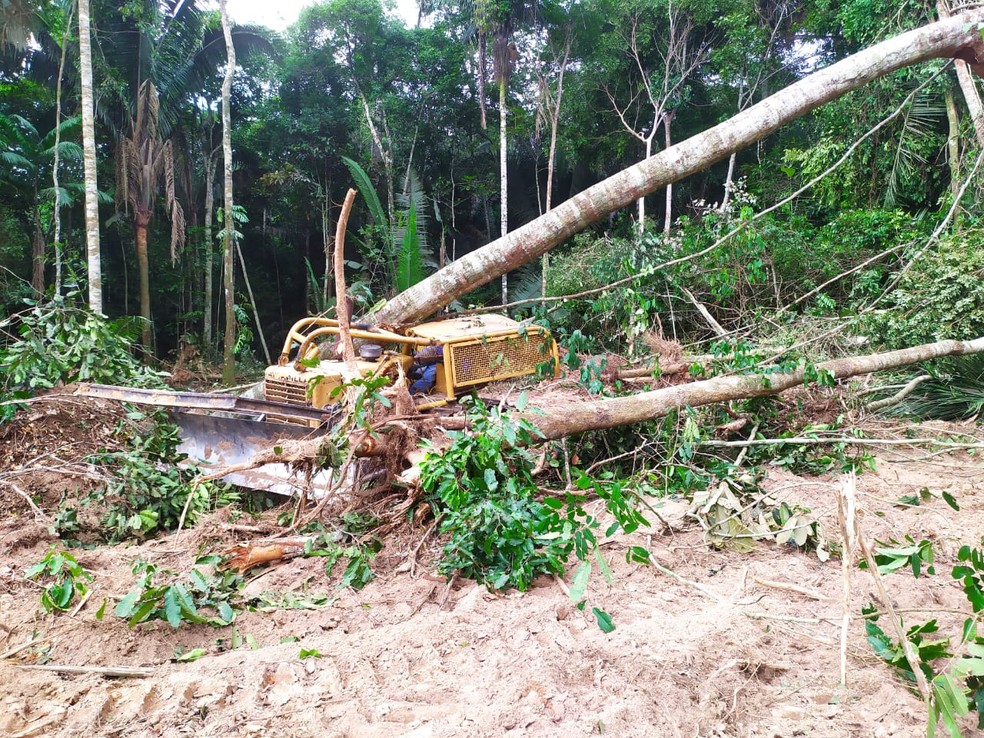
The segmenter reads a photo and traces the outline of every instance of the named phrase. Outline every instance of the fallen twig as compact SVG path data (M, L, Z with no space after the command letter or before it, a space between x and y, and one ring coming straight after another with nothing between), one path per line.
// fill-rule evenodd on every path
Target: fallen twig
M849 483L841 483L838 496L838 518L842 535L842 580L843 610L840 640L840 686L846 686L847 666L847 643L851 609L851 571L854 565L857 526L856 519L856 489L855 478L853 473L848 477Z
M38 520L45 523L51 523L51 518L45 512L38 507L27 493L22 490L19 486L8 480L0 478L0 483L9 488L25 500Z
M90 674L97 674L108 677L131 678L137 678L150 677L154 675L154 670L150 668L138 667L116 666L103 667L97 666L80 666L48 664L44 665L19 665L15 667L19 669L42 671L48 671L57 673L77 675Z
M754 576L753 581L757 584L770 588L798 593L815 600L821 601L826 599L825 596L817 592L795 584L762 579Z
M897 405L906 397L914 391L918 385L927 380L933 378L928 374L924 374L916 377L909 382L898 392L892 396L868 403L866 406L866 410L873 412Z
M7 659L36 644L46 639L44 636L38 636L20 645L0 653L0 660Z
M702 446L721 447L738 447L761 446L790 444L795 445L820 445L838 443L850 445L885 446L902 445L933 445L956 450L965 449L984 448L984 443L962 443L922 437L918 438L895 439L862 438L850 436L812 437L773 438L728 441L714 440L705 440L697 442Z

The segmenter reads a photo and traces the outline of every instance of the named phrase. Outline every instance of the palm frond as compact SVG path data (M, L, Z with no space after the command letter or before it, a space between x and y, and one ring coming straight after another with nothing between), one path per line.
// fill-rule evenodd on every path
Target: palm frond
M387 225L387 219L380 200L367 173L358 163L348 157L342 156L341 159L348 169L367 205L373 223L381 227Z
M57 205L60 207L67 207L73 204L74 200L73 193L78 194L78 190L67 186L60 186L57 191ZM55 200L55 187L48 187L39 191L40 197L45 200Z
M914 175L927 163L926 157L919 151L919 145L934 133L938 122L945 113L945 108L930 97L928 92L915 99L905 112L892 166L885 181L883 200L886 207L895 207L898 203L900 190L905 180Z
M22 169L33 172L35 168L35 164L21 154L14 151L0 151L0 160L12 167Z
M541 296L541 271L539 262L535 261L527 264L510 273L509 285L510 301L518 301L534 299Z
M891 410L893 414L911 416L923 419L962 420L977 416L984 410L984 356L978 354L935 362L924 367L931 378L923 382L908 396Z

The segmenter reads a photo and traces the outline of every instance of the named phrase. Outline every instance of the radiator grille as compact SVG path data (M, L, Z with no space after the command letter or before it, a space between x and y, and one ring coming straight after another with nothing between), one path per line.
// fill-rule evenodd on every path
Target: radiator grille
M272 379L265 379L264 388L265 398L269 400L300 405L311 405L307 395L307 383L305 382L286 380L282 378Z
M528 333L524 336L508 336L454 345L451 348L453 360L453 379L455 387L466 386L534 373L538 365L549 358L548 347L544 345L547 340L543 334Z

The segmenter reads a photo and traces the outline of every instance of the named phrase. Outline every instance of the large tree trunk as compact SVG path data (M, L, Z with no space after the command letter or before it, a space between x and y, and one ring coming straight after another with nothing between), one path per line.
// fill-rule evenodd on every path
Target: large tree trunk
M138 267L139 281L140 313L142 318L141 337L141 343L145 355L152 353L152 343L153 339L151 309L149 286L149 260L147 234L149 224L152 218L152 212L145 210L135 210L134 215L134 232Z
M214 247L212 235L212 230L214 203L214 180L216 164L215 151L206 154L205 163L205 202L204 225L204 262L203 266L204 276L204 289L203 344L209 358L214 356L212 343L213 335L212 325L213 321L213 303L214 295L213 274L214 268L213 261Z
M79 0L79 61L81 76L82 133L84 161L85 216L88 293L89 308L95 313L103 314L102 296L97 179L97 166L94 127L94 102L91 53L89 11L89 0Z
M627 169L583 191L546 214L462 258L397 296L382 308L377 319L390 323L405 323L425 319L456 298L540 256L590 224L650 193L702 170L770 134L784 124L872 80L906 66L941 57L960 57L976 65L984 60L984 44L977 24L984 21L984 9L974 9L888 40L822 70L756 104L735 117Z
M543 414L528 414L526 418L543 432L546 440L557 439L581 432L615 427L661 417L673 410L739 399L773 395L805 383L804 369L800 369L791 373L761 374L721 377L620 397L567 404L561 409L545 407L539 409ZM945 356L964 355L984 352L984 337L969 341L948 340L890 352L832 360L815 366L819 372L828 372L836 379L892 369Z
M969 112L978 144L984 148L984 110L978 89L967 61L961 59L957 59L954 66L959 85ZM949 5L946 0L937 0L937 6L939 17L945 19L951 16Z
M508 180L507 157L507 119L506 96L506 83L504 75L499 83L500 133L499 141L500 177L500 238L508 234ZM503 305L508 304L508 278L507 273L502 273L501 284L501 296Z
M227 63L222 88L222 135L224 178L224 215L223 222L225 230L224 259L225 335L224 340L223 381L230 385L234 383L236 370L234 351L236 340L236 322L234 308L234 247L235 227L232 174L231 119L231 106L230 102L233 78L235 73L236 59L225 0L219 0L220 13L227 54Z

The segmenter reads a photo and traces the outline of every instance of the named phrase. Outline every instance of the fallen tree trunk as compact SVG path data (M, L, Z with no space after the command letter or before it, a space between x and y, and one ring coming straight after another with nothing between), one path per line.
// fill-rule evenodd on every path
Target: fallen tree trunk
M581 432L604 429L658 418L673 410L722 402L777 394L810 381L804 367L792 372L719 377L616 398L609 398L567 405L560 411L541 406L537 412L527 412L524 417L542 431L546 440L558 439ZM970 341L947 340L889 352L832 360L816 365L815 370L838 379L892 369L946 356L966 355L984 352L984 336Z
M979 27L984 21L984 8L976 8L885 41L815 73L777 93L720 124L616 174L578 194L542 216L458 260L395 297L376 314L377 321L389 324L409 323L423 320L458 298L504 274L534 260L594 222L648 194L702 170L769 135L783 125L868 82L906 66L941 57L964 59L979 75L984 58L984 44Z

